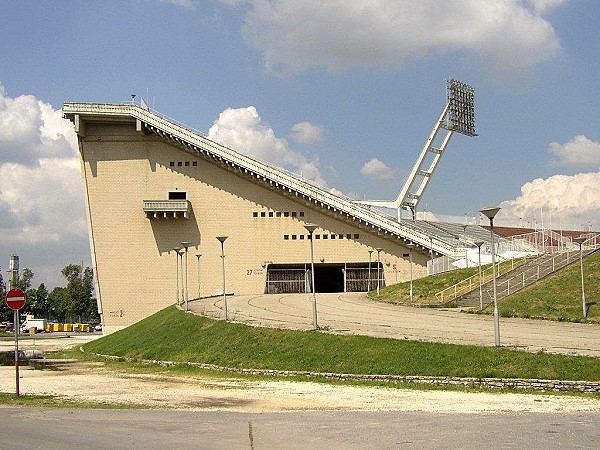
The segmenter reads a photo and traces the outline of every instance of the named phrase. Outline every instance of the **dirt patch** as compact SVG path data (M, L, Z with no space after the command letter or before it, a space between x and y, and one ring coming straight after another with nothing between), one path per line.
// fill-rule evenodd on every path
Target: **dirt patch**
M109 370L101 363L79 363L62 371L36 370L26 367L21 368L20 390L22 394L52 395L74 400L98 402L117 405L131 405L152 408L199 409L261 412L268 411L313 410L347 410L366 411L370 410L423 411L455 413L543 412L581 412L600 411L600 400L586 398L544 395L477 393L467 393L447 391L423 391L378 387L337 386L310 382L268 381L255 381L202 377L177 377L158 374L124 374ZM0 392L14 392L14 367L0 367Z
M113 405L130 405L151 408L222 410L255 412L305 410L343 410L368 411L372 410L444 412L451 413L545 412L600 412L600 399L548 395L484 393L468 393L449 391L425 391L379 387L362 387L333 385L310 382L276 381L254 381L205 376L185 377L162 374L127 374L108 369L103 363L81 362L58 370L35 370L28 367L21 367L20 390L21 394L51 395L78 401L100 402ZM23 348L36 349L47 351L67 349L84 343L99 336L80 335L59 339L39 339L23 342ZM14 366L0 367L0 392L11 393L15 391ZM0 349L11 349L11 342L1 342Z

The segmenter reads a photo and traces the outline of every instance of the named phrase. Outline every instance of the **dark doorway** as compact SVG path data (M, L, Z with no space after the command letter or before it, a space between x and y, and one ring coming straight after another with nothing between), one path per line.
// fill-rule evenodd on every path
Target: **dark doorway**
M315 263L315 292L320 293L353 292L362 292L375 289L377 282L377 264L372 262L370 274L368 262L359 263L353 262L344 264L340 263L329 264ZM311 282L310 263L269 264L266 278L265 293L311 293ZM383 270L380 270L380 286L384 286ZM343 275L346 270L346 276Z
M320 293L327 293L344 292L344 280L343 265L327 265L315 264L315 292Z

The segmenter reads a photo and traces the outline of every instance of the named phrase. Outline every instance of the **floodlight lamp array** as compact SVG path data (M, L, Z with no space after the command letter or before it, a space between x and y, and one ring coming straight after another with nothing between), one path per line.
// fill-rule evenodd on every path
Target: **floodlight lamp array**
M448 110L445 122L445 128L452 131L455 131L468 136L476 136L475 127L474 96L474 90L473 86L467 84L454 79L450 79L446 81L447 87L447 94Z

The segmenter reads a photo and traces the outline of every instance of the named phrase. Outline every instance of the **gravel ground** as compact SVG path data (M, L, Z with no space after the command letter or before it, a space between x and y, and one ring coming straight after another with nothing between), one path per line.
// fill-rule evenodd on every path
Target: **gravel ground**
M307 410L372 411L416 411L458 413L548 412L600 412L600 400L577 397L525 394L470 393L446 391L424 391L377 387L338 386L309 382L267 381L253 381L205 377L176 377L158 374L124 374L109 370L100 363L78 363L63 370L34 370L28 367L21 367L20 390L22 394L52 395L79 401L105 402L109 404L132 405L154 408L201 409L253 412ZM0 392L15 392L14 367L0 367Z

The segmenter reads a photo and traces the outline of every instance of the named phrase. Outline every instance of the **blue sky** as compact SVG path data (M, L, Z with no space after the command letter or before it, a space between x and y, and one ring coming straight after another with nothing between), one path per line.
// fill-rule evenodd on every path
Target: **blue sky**
M235 149L285 167L343 195L359 199L394 199L445 104L445 79L453 77L475 86L478 137L454 136L419 206L424 217L473 221L481 207L502 205L496 224L546 226L596 230L600 222L600 89L599 2L591 0L387 0L323 1L309 0L218 0L42 1L3 2L0 46L0 267L7 267L9 253L20 253L23 267L31 267L36 274L35 283L62 284L59 269L70 262L90 262L76 143L69 123L59 119L63 101L128 102L133 92L161 113L201 131Z

